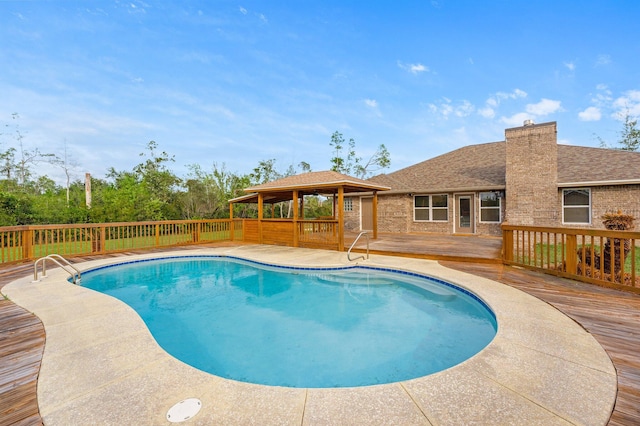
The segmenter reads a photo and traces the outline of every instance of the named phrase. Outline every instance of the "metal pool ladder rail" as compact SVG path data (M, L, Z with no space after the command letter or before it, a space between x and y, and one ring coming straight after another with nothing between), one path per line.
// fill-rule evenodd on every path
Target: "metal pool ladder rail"
M38 265L41 261L42 265L42 271L41 278L46 278L46 261L50 260L59 266L63 269L69 274L71 279L74 284L79 284L81 280L81 272L75 267L67 260L60 255L56 254L51 254L37 260L34 265L34 282L38 282Z
M358 235L348 250L347 254L348 258L349 261L353 261L361 258L365 260L365 256L363 255L358 256L352 259L351 256L351 252L354 247L362 235L366 235L366 259L369 259L369 235L367 231L363 231L358 234Z

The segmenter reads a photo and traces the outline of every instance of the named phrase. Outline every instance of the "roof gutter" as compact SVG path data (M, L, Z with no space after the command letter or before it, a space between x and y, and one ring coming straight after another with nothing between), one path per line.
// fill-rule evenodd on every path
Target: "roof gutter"
M492 185L494 186L470 187L448 188L432 189L434 188L424 189L426 188L414 189L396 190L382 191L378 192L378 196L385 195L419 194L427 194L450 193L473 192L480 192L502 190L506 189L506 185ZM360 192L358 193L349 193L350 196L358 195L362 196L371 195L371 192Z
M558 188L575 187L598 186L606 186L629 185L633 185L640 184L640 179L628 179L626 180L620 180L598 181L592 181L572 182L568 182L558 183Z

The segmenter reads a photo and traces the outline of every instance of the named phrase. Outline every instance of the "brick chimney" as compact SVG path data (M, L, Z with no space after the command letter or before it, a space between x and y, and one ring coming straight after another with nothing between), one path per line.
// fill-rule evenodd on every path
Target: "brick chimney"
M535 124L530 120L526 120L523 126L505 130L506 159L506 210L505 221L512 225L551 226L557 225L558 211L557 140L557 127L556 122Z

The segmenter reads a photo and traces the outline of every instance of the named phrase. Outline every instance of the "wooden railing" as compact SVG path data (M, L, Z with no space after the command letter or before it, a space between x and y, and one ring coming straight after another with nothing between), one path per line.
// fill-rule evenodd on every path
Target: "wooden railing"
M338 220L306 220L304 221L298 222L298 239L300 247L313 248L326 248L334 250L338 250L339 245L338 226Z
M102 254L137 249L145 249L232 240L243 241L243 219L221 219L219 220L195 220L119 223L20 226L8 227L0 227L0 263L10 263L34 260L54 253L66 256L78 256L94 254Z
M602 230L598 229L556 228L503 225L503 262L508 265L519 266L590 283L629 290L640 293L640 232Z

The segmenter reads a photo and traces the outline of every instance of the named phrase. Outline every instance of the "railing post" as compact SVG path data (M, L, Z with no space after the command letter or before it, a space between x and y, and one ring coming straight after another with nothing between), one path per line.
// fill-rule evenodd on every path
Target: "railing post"
M159 247L160 245L160 229L159 224L156 223L155 226L155 247Z
M299 194L298 190L294 190L292 198L293 206L293 247L299 247L300 230L299 213Z
M513 262L513 230L503 230L503 237L502 248L503 252L502 255L504 263Z
M100 240L101 244L100 249L100 253L102 253L102 254L106 252L106 226L101 226L100 229Z
M33 247L33 241L32 243L33 235L33 229L26 229L22 231L21 239L22 237L22 260L31 260L34 258Z
M573 275L577 275L577 263L578 259L577 252L577 235L566 234L566 268L566 272Z
M201 223L202 222L198 221L193 224L196 227L192 229L192 243L198 243L200 240L201 227Z
M230 241L234 241L235 226L233 214L233 203L229 203L229 231L229 237Z

